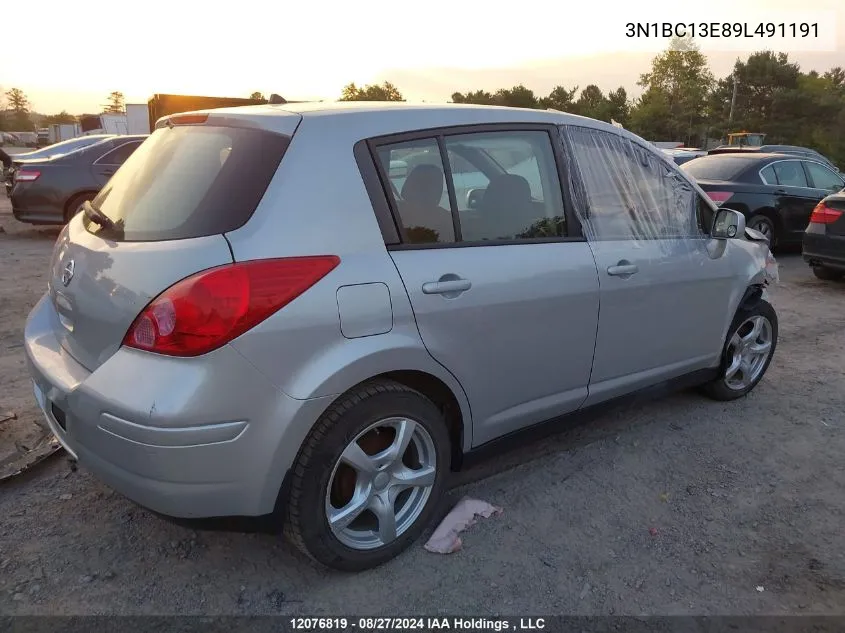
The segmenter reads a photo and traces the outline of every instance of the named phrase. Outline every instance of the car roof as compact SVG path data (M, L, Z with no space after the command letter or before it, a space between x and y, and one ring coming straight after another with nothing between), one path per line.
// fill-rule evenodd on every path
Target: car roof
M198 110L188 113L181 113L173 117L194 114L207 114L216 118L228 117L250 119L256 124L273 128L278 128L269 119L285 117L292 117L303 120L312 120L331 125L345 126L360 131L360 138L365 138L435 128L504 123L526 124L577 125L610 131L631 138L640 138L628 131L598 120L559 111L470 104L436 104L401 102L359 102L314 102L260 105Z
M751 162L763 162L771 160L808 160L817 162L821 162L812 157L803 156L796 154L791 154L772 152L763 152L753 151L751 152L741 151L735 152L722 152L714 154L709 154L700 158L706 158L716 160L723 160L729 158L744 160Z

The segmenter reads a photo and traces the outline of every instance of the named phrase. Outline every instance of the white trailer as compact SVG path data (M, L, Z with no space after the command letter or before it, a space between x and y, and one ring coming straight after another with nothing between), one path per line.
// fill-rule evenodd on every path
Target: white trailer
M149 134L151 131L149 121L149 111L147 103L141 104L126 104L127 134Z
M48 139L50 144L56 143L73 138L81 135L80 125L76 123L70 124L52 124L49 126Z
M104 134L124 135L127 134L127 114L118 114L104 113L99 115L85 115L80 118L81 130L81 135Z

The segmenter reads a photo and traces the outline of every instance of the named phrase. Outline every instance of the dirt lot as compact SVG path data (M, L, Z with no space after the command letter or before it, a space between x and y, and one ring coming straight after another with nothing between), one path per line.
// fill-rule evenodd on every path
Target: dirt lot
M518 449L458 475L453 496L469 494L504 507L504 514L478 524L465 534L463 551L447 557L426 553L420 543L384 568L355 576L327 572L312 565L272 535L194 531L168 523L114 494L82 470L73 473L58 455L24 475L0 485L0 614L240 614L244 613L493 614L725 614L842 613L845 602L845 471L842 457L845 452L845 285L818 282L796 254L780 256L782 283L772 292L780 317L781 337L775 360L763 382L750 397L731 404L714 403L690 393L612 412L594 423ZM0 263L0 411L16 411L19 420L0 423L0 443L37 418L20 344L25 316L44 289L48 254L58 231L30 229L13 221L6 198L0 198Z

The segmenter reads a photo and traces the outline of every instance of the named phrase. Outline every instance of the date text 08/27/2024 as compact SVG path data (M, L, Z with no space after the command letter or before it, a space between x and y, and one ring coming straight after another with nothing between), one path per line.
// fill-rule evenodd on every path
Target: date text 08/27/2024
M653 22L649 23L625 23L625 35L629 38L669 38L673 37L711 38L819 38L819 24L807 22L763 22L757 23L735 22L692 22L686 23Z
M540 631L546 629L546 618L528 617L511 619L483 617L441 617L294 617L289 620L290 631L332 631L336 632L349 631L382 631L386 632L452 630L463 631L505 631L509 630Z

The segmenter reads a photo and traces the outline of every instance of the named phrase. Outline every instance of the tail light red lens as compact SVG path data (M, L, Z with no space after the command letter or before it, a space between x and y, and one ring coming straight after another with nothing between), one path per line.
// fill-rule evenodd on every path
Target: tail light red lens
M340 260L337 256L314 256L244 262L209 269L176 283L151 302L133 322L122 343L126 346L165 355L186 357L202 355L224 345L258 324L297 298L324 277L339 264Z
M29 182L37 180L40 176L40 172L33 170L20 170L15 173L14 180L17 182Z
M830 208L826 206L824 201L820 201L814 209L809 220L811 223L828 224L835 222L843 215L843 211Z
M708 191L707 194L712 200L718 204L721 204L725 202L733 196L733 192L717 191Z

